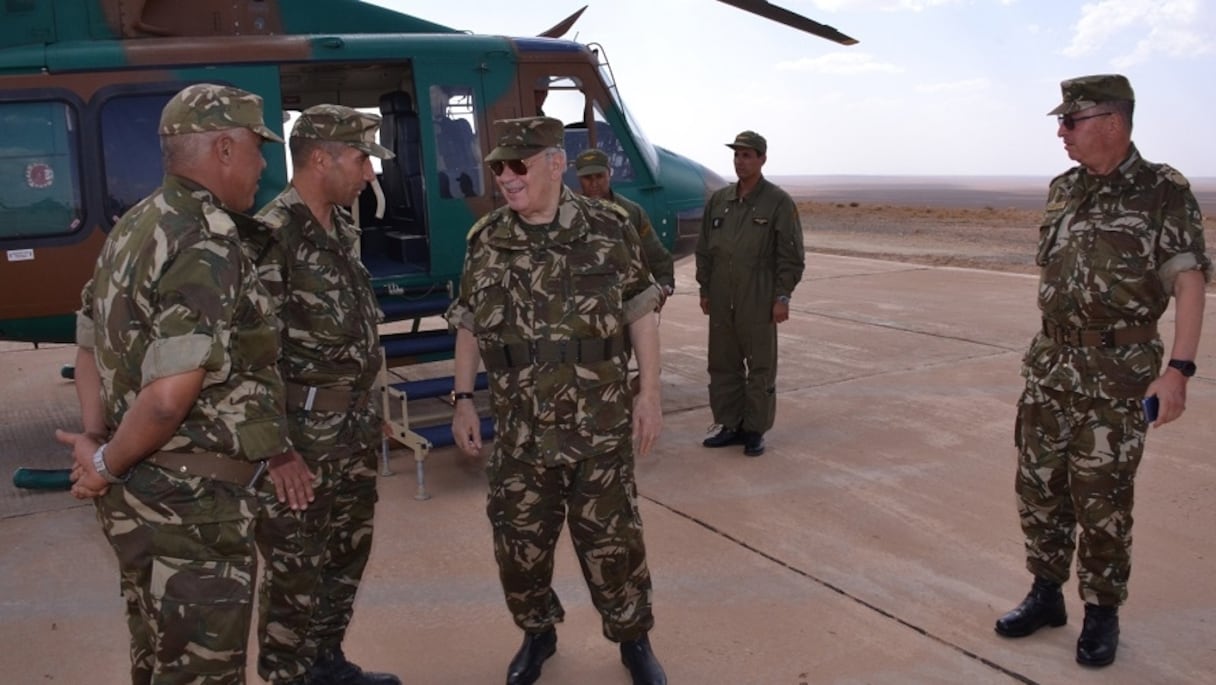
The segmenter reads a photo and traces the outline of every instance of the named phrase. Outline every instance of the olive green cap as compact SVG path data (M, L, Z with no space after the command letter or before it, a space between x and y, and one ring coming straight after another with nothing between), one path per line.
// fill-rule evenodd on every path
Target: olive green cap
M377 134L381 119L379 115L361 112L352 108L339 105L323 104L311 107L303 111L293 126L291 137L341 143L346 144L379 159L390 159L394 157L394 153L377 143Z
M1070 114L1090 108L1102 103L1116 101L1134 101L1134 93L1126 76L1115 74L1084 76L1061 81L1063 102L1047 114L1050 115Z
M734 149L743 148L749 148L755 150L758 154L762 156L766 155L767 147L767 142L765 138L759 134L749 129L738 134L733 143L726 143L727 147Z
M608 174L610 166L608 156L602 150L591 148L580 153L575 160L575 165L577 176L583 176L603 173Z
M497 135L497 146L485 158L486 162L501 160L525 159L551 147L561 148L564 144L564 129L561 121L550 117L529 117L525 118L498 120L494 122Z
M267 140L283 143L283 139L265 126L263 118L263 99L255 94L235 87L204 83L188 86L180 91L169 100L162 111L158 132L163 136L243 128L250 130Z

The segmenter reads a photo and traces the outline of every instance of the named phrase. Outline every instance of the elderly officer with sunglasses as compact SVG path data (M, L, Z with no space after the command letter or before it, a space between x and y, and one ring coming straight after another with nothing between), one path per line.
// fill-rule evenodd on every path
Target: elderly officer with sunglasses
M1048 113L1059 117L1058 133L1070 158L1080 164L1052 180L1035 262L1042 268L1038 300L1043 324L1025 356L1022 372L1027 384L1018 404L1015 438L1019 459L1016 486L1028 568L1035 578L1025 601L995 622L998 635L1024 638L1044 626L1063 626L1067 619L1061 584L1067 581L1075 547L1080 598L1085 602L1085 618L1075 650L1078 664L1103 667L1114 661L1119 637L1118 608L1126 599L1129 573L1134 477L1142 455L1148 424L1158 427L1177 419L1185 408L1187 380L1193 375L1203 313L1205 284L1211 277L1199 207L1186 179L1170 166L1145 161L1131 140L1134 95L1128 80L1120 75L1093 75L1062 81L1063 103ZM1164 347L1156 325L1173 295L1177 312L1169 361L1163 365ZM1159 414L1152 418L1146 399L1159 404Z
M487 505L500 577L508 607L526 637L508 668L508 685L533 683L556 648L555 624L563 619L564 611L551 585L556 544L565 518L594 604L601 614L604 636L620 645L621 657L636 684L666 683L665 675L651 649L647 635L652 626L651 591L634 478L634 453L647 454L661 429L657 316L661 293L643 262L639 239L623 209L611 203L578 196L560 182L567 163L561 122L548 116L497 121L498 145L486 158L508 205L492 212L472 226L460 290L446 316L456 329L453 435L462 452L476 456L482 445L472 391L480 358L487 370L497 438L487 466L489 489ZM628 385L629 348L637 355L641 386L635 398Z

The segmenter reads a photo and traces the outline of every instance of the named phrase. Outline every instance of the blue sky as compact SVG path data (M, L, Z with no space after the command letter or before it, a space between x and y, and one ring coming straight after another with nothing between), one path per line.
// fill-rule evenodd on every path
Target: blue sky
M1059 102L1059 81L1075 75L1118 72L1128 76L1138 96L1134 139L1146 159L1168 162L1190 177L1216 177L1216 1L1199 0L778 0L774 3L833 26L861 42L845 48L710 0L442 0L374 0L378 4L456 28L498 35L536 35L586 4L591 4L566 38L603 44L626 102L651 141L695 159L731 178L730 151L722 145L742 129L754 129L769 139L767 174L1025 175L1050 177L1070 166L1047 111Z

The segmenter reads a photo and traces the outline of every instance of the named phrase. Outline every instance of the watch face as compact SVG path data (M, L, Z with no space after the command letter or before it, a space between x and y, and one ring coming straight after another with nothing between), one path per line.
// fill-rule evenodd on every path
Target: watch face
M1196 373L1197 367L1193 361L1171 360L1168 365L1178 370L1186 377L1191 377Z

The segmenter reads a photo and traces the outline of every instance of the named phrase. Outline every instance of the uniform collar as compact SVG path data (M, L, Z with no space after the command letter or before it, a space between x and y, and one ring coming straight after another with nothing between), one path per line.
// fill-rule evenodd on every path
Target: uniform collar
M531 226L522 222L516 212L508 209L500 220L487 229L485 236L486 243L496 248L512 250L544 249L556 245L571 243L581 238L588 232L590 224L585 207L586 200L575 195L568 187L562 185L555 219L546 227Z

